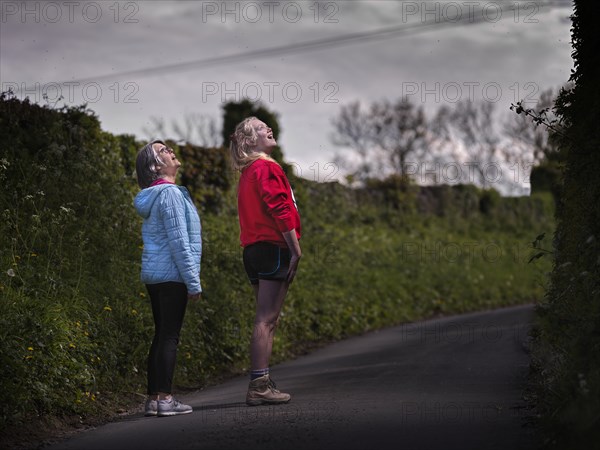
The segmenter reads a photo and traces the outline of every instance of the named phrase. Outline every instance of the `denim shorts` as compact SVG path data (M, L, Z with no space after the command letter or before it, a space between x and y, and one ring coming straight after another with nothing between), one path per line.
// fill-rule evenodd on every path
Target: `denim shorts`
M243 251L243 260L245 269L248 277L251 284L259 284L259 279L268 280L278 280L282 281L286 279L291 257L291 253L289 249L269 242L259 242L245 247Z

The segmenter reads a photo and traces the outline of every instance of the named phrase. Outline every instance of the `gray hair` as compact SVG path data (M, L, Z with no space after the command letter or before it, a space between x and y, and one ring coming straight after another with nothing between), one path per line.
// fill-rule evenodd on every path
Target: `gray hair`
M148 187L156 180L160 177L158 172L160 168L165 165L160 156L154 151L153 146L154 144L159 143L167 146L162 140L155 139L150 142L140 149L137 155L136 162L136 175L138 184L142 190Z

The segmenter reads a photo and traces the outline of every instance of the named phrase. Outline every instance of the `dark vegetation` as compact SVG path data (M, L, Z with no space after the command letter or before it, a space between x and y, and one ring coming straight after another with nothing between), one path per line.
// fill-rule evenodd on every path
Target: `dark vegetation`
M597 3L575 0L574 5L572 36L574 67L571 77L572 87L561 91L556 104L556 112L559 119L554 130L554 139L559 143L560 181L555 187L558 200L556 216L557 225L552 246L548 245L553 264L547 295L537 308L538 318L533 356L535 383L532 401L538 407L545 448L568 449L585 449L598 448L600 440L600 204L600 116L600 90L597 83L600 78L600 40L595 19L600 9Z

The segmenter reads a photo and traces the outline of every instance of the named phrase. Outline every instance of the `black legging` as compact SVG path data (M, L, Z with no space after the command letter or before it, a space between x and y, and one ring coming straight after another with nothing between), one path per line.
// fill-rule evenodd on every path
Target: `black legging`
M147 377L148 381L148 395L155 395L159 393L171 393L173 376L176 360L178 342L187 304L187 289L184 283L170 282L146 285L151 301L155 327L155 333L149 353Z

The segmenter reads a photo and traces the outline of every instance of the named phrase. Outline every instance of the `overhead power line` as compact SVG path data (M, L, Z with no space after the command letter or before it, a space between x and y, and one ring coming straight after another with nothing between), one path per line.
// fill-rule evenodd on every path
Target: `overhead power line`
M360 43L393 38L424 32L431 31L439 27L450 27L460 25L470 25L488 21L490 19L483 14L483 8L470 14L466 18L461 16L458 20L440 20L436 16L435 20L421 21L416 23L387 27L369 31L346 34L339 36L242 52L228 55L199 59L181 63L177 63L119 72L65 81L61 83L82 83L121 79L119 78L135 76L139 78L155 75L192 70L200 70L227 64L236 63L261 58L265 58L282 55L287 55ZM527 2L548 10L560 6L553 3L540 4L533 2ZM498 9L503 17L505 12L511 10L514 6L514 2Z

